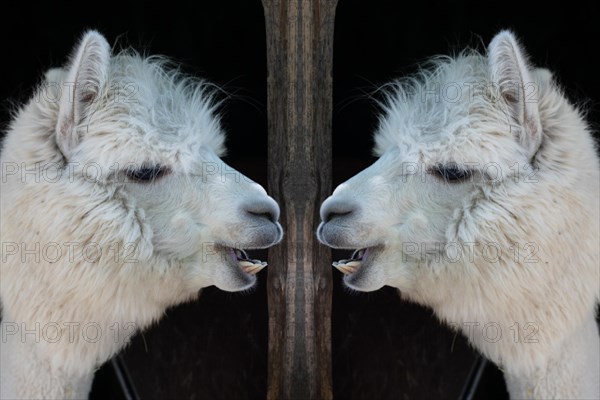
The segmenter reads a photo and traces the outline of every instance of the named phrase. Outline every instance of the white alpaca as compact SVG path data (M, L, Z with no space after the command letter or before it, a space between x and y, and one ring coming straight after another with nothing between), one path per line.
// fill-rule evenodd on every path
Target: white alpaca
M530 68L516 38L507 30L496 35L484 55L466 52L454 58L436 58L431 69L416 78L393 84L375 140L379 161L341 185L322 205L318 239L333 248L360 249L351 259L333 264L347 275L343 279L350 288L370 292L388 284L399 289L404 298L432 307L440 319L463 331L474 346L503 369L511 398L599 399L600 337L594 316L599 296L600 263L599 166L596 146L581 112L567 101L547 70Z
M167 67L160 58L144 58L130 51L111 56L106 39L92 30L84 35L66 68L49 71L33 98L15 116L6 136L2 153L1 228L2 258L0 296L2 303L1 398L87 398L95 369L121 349L135 330L143 329L158 319L168 307L195 298L201 288L212 285L231 292L250 288L256 280L254 274L266 264L248 259L240 249L266 248L280 241L282 234L277 203L260 186L230 168L217 157L224 152L224 139L207 84L184 77Z

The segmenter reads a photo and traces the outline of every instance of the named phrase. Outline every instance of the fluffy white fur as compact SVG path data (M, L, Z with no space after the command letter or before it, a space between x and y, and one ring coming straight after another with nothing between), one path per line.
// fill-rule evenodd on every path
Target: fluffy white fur
M1 379L1 398L87 398L95 369L121 349L132 334L157 320L167 307L195 298L201 288L213 285L227 291L245 290L254 284L256 277L242 269L232 248L265 248L281 240L278 206L262 187L225 165L218 157L224 152L224 141L208 84L182 76L161 58L145 58L131 51L112 55L108 43L98 32L90 31L83 36L66 68L50 70L32 99L18 111L9 127L2 151L1 230L2 254L0 296L2 304ZM130 173L143 167L161 166L166 173L151 182L139 182ZM57 247L63 254L57 258Z
M513 33L502 31L493 39L485 55L467 51L456 57L438 57L417 77L392 84L375 139L379 161L338 187L321 207L320 241L335 248L368 249L362 260L341 268L346 274L344 281L352 289L371 292L385 285L397 287L404 298L432 307L439 318L462 330L477 349L503 369L511 398L570 399L599 399L600 346L595 314L600 291L600 203L600 169L596 145L580 110L569 103L547 70L531 68ZM439 170L454 165L471 173L465 179L451 182Z

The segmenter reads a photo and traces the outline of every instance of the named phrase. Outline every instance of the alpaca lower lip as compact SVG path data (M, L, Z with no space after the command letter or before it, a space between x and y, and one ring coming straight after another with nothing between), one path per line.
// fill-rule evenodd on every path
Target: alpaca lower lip
M231 248L236 259L238 266L245 272L251 275L254 275L267 266L267 262L256 259L250 259L247 254L244 250L235 248Z
M369 253L371 248L364 248L353 251L355 252L352 255L351 259L345 259L333 262L332 265L341 272L346 275L350 275L360 268L366 260L366 258Z

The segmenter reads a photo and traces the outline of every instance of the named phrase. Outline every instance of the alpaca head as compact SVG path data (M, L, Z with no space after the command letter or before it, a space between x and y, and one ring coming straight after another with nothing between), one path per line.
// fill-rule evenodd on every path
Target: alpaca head
M70 62L63 68L50 70L36 98L13 121L13 130L21 133L8 138L4 151L15 148L14 161L58 165L63 175L59 182L46 186L65 202L78 195L81 209L93 203L98 205L73 226L73 241L85 237L81 230L96 230L92 235L114 241L135 244L139 265L164 273L170 269L181 271L191 292L212 284L226 291L242 290L254 285L256 272L267 264L255 260L249 260L242 249L266 248L277 243L282 237L278 206L262 187L228 166L218 158L224 153L224 137L215 111L216 107L209 84L183 76L158 57L145 58L133 52L123 52L114 56L104 37L95 31L87 32L74 50ZM36 124L41 125L28 137L24 132Z
M397 287L410 293L423 264L435 269L435 260L441 253L456 251L451 244L478 240L478 233L471 221L470 209L481 200L489 198L491 193L505 193L524 185L526 190L534 189L531 185L523 184L523 177L530 173L542 140L542 127L538 110L539 91L552 85L550 76L546 71L531 69L517 41L510 32L501 32L491 41L486 54L464 53L455 58L437 58L432 61L432 68L422 71L419 77L401 81L392 86L384 106L384 112L375 140L378 159L373 165L339 186L320 208L322 221L317 233L320 241L331 247L345 249L360 249L351 259L335 264L345 275L345 283L355 290L372 291L386 285ZM494 218L484 212L479 218ZM445 254L446 258L456 259L453 255Z

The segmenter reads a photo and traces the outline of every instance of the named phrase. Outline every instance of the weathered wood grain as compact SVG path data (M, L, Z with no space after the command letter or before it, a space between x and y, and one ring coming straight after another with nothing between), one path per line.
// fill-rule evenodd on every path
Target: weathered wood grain
M331 311L332 279L330 251L316 242L315 232L320 219L318 213L321 202L329 195L331 188L331 118L333 39L334 16L337 0L317 0L293 1L263 0L267 37L268 77L268 117L269 137L268 184L269 192L282 206L282 221L286 235L282 243L269 251L268 285L269 339L268 399L332 399L331 358Z

